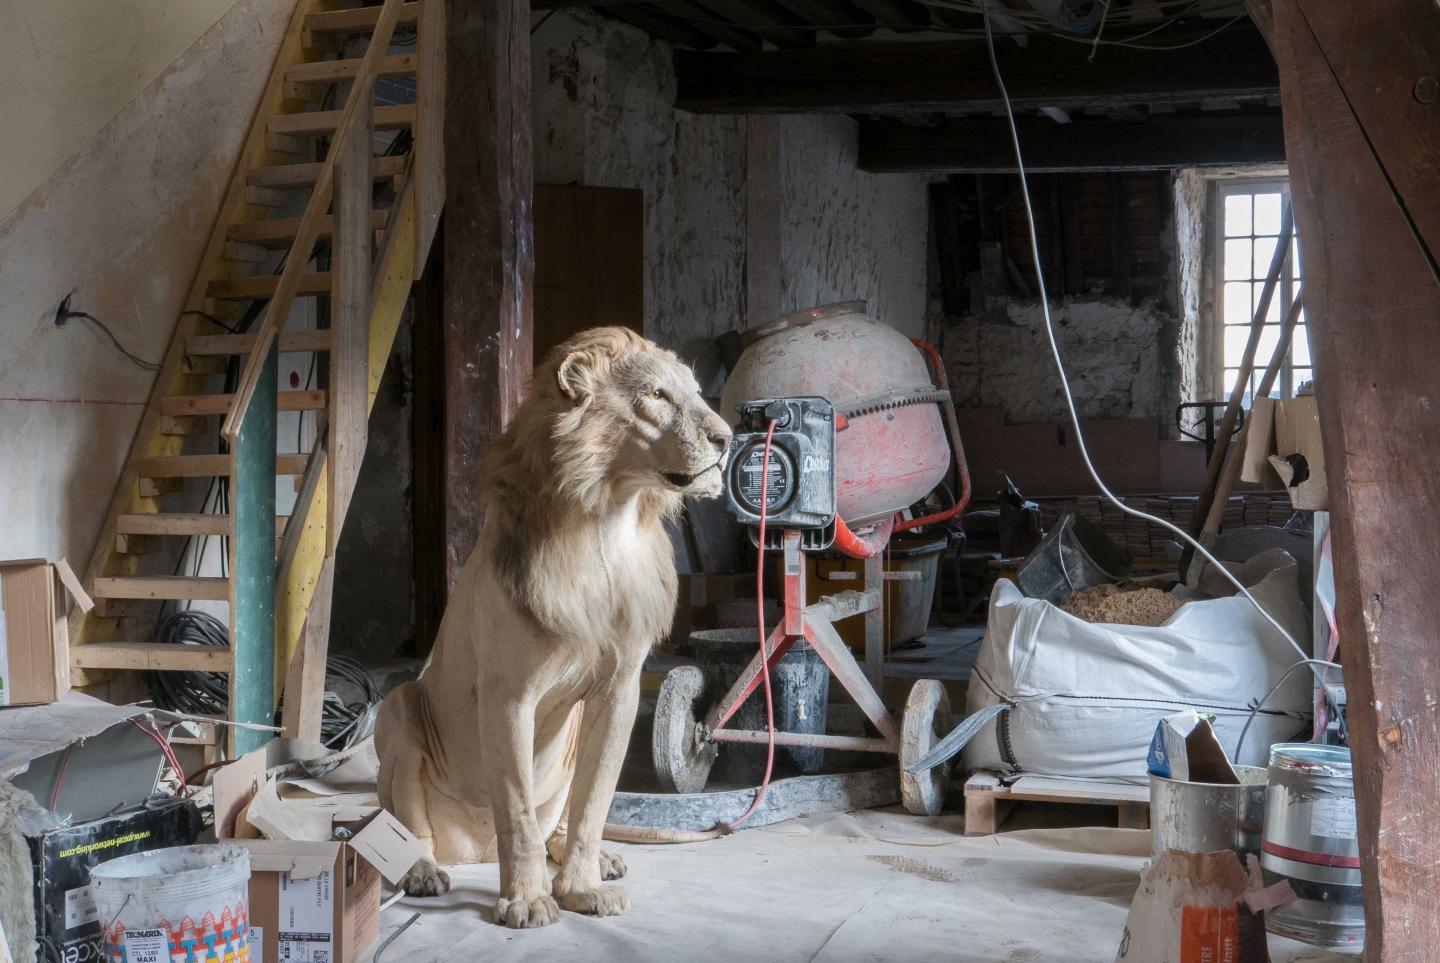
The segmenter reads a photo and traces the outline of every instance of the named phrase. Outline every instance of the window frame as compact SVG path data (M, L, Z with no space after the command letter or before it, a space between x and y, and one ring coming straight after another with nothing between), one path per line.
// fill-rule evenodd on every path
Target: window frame
M1276 174L1216 179L1211 196L1212 217L1213 297L1213 384L1216 398L1228 400L1230 393L1225 386L1226 365L1225 272L1225 241L1240 238L1254 240L1254 233L1227 237L1225 221L1225 202L1227 197L1241 194L1270 193L1265 189L1278 187L1283 204L1291 201L1290 179L1287 175ZM1296 290L1296 252L1299 238L1296 233L1282 268L1273 303L1278 301L1281 320ZM1294 345L1293 340L1281 367L1275 390L1280 398L1291 398L1299 386L1294 379ZM1261 375L1270 358L1257 357L1251 383ZM1254 400L1247 389L1243 406L1249 410ZM1297 337L1308 336L1308 328L1302 327L1295 332ZM1313 364L1300 366L1314 374ZM1247 329L1254 313L1244 324ZM1250 283L1264 284L1261 278Z

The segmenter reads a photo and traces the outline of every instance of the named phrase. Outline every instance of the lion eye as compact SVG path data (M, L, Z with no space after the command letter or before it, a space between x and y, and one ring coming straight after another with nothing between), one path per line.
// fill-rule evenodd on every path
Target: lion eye
M658 401L665 401L669 399L663 388L656 387L649 390L646 395L647 398Z

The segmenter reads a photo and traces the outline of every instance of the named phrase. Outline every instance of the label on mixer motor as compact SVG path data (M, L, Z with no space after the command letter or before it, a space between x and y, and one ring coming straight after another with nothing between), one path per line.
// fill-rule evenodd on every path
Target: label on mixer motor
M1355 802L1352 797L1317 797L1312 803L1310 831L1312 835L1340 839L1353 839L1356 835L1356 823Z
M751 506L758 508L761 500L762 468L765 472L765 495L767 508L774 508L781 500L789 486L788 467L786 461L772 448L769 464L765 466L763 445L756 444L749 449L744 460L739 466L739 494Z

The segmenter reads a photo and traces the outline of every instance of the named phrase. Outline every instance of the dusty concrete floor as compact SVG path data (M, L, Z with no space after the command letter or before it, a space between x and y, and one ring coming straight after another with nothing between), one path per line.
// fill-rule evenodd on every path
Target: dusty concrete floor
M498 878L494 865L453 869L454 889L436 900L405 899L382 914L382 941L418 910L421 918L383 951L378 963L473 962L484 960L716 961L1107 961L1113 960L1150 839L1144 831L1088 828L1024 829L984 838L965 838L960 816L919 819L896 809L800 819L703 843L675 846L609 845L626 859L631 910L619 918L593 919L566 913L558 924L541 930L511 931L491 923ZM1356 960L1272 936L1269 946L1275 963Z

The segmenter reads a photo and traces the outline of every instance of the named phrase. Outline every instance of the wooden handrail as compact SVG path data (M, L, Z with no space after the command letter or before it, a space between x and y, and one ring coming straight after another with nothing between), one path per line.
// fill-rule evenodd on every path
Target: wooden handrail
M400 16L403 0L384 0L369 46L358 68L341 117L301 220L274 295L270 301L235 392L231 408L221 427L222 437L234 445L260 378L265 360L288 316L318 236L321 217L328 211L333 195L335 165L345 139L351 135L362 98L373 97L373 81Z

